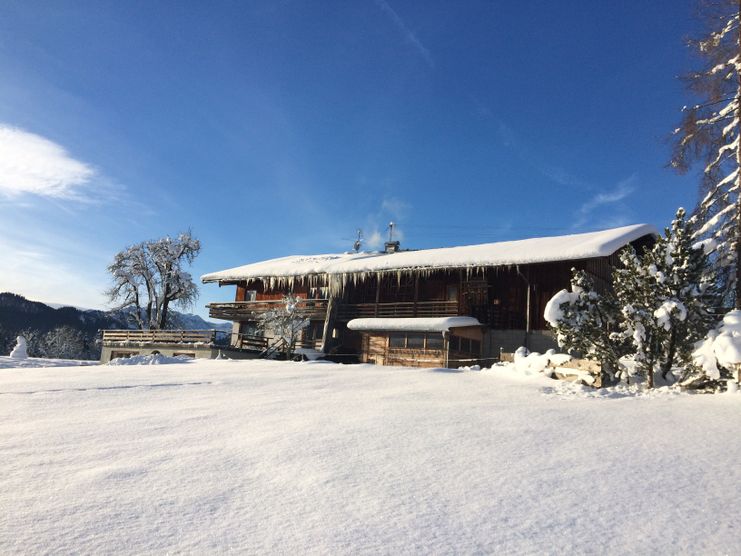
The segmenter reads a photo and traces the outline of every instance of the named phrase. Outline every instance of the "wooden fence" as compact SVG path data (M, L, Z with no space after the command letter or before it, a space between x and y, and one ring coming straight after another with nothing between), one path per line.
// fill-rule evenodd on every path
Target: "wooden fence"
M102 342L151 343L186 343L190 344L197 343L221 345L228 342L229 333L227 332L212 330L102 330Z

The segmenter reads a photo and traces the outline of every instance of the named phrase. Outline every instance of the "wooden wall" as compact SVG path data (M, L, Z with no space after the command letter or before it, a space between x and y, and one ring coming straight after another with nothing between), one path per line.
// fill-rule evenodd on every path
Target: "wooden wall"
M361 361L381 365L417 367L441 367L445 365L445 350L429 350L402 348L388 348L388 333L384 332L362 333Z
M459 314L477 317L481 323L494 330L525 330L528 322L531 330L536 331L549 329L542 315L546 304L555 293L569 286L572 268L584 270L594 279L596 290L603 291L610 288L612 269L620 265L618 255L608 257L489 268L483 271L470 273L457 269L439 271L426 277L411 275L399 277L394 273L372 276L357 285L349 284L343 295L342 304L384 303L438 301L450 300L451 293L459 304ZM246 290L252 289L257 291L256 300L279 300L285 295L285 291L266 291L260 281L247 286L243 283L237 286L236 301L245 301ZM305 298L310 297L309 288L297 283L294 288L295 295ZM653 240L649 238L642 238L632 243L639 251L651 245ZM529 316L527 308L528 290L530 297Z

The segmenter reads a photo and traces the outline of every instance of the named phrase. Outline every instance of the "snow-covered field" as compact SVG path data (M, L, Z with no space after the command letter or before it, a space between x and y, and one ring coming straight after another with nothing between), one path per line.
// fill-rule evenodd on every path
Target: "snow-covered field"
M665 389L648 396L631 396L629 391L596 393L540 377L520 377L509 371L456 371L256 361L199 361L188 364L150 366L7 369L0 373L0 554L107 554L264 552L281 553L741 553L741 395L670 395Z
M25 358L17 358L5 356L0 356L0 369L17 368L37 368L60 367L68 367L81 366L98 365L100 361L60 359L55 359L33 358L29 357Z

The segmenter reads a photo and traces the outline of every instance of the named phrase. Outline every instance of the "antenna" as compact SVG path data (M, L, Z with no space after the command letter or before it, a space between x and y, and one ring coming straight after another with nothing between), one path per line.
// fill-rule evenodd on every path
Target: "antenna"
M362 229L357 229L357 237L353 245L353 248L356 253L359 252L361 247L362 247L363 241L363 234Z

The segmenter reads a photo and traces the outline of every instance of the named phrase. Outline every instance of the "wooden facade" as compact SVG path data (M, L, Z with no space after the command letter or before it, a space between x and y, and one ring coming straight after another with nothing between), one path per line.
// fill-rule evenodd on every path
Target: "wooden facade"
M610 288L612 269L619 264L617 254L601 257L504 266L449 268L432 271L428 269L406 269L398 271L379 271L356 276L337 291L329 287L329 278L325 281L316 276L293 276L289 286L276 287L259 278L229 281L236 286L235 302L209 304L210 317L235 321L234 341L259 334L254 326L256 315L273 308L289 293L299 298L299 311L312 322L304 333L302 345L318 349L341 360L372 362L389 365L424 366L456 366L477 361L486 364L498 357L500 351L511 351L538 339L538 348L556 347L543 316L545 305L556 292L569 286L572 268L587 271L599 290ZM388 330L357 332L346 327L349 321L359 318L423 318L467 316L476 318L482 326L461 336L452 332L428 343L427 337L406 339L404 345ZM653 236L645 235L629 243L639 250L653 241Z

